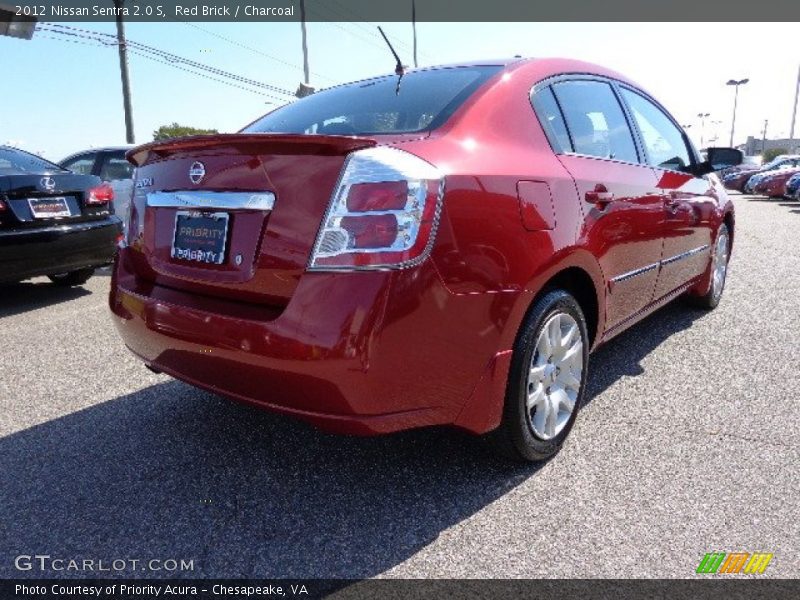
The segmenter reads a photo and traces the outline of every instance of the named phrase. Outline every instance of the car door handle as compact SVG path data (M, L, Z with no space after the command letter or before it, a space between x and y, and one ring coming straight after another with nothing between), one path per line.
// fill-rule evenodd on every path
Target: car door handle
M670 192L667 199L666 204L667 209L673 214L677 212L682 201L681 195L675 192Z
M590 190L585 193L585 200L590 203L597 205L601 209L613 201L615 197L613 193L608 191L602 184L598 184L594 190Z

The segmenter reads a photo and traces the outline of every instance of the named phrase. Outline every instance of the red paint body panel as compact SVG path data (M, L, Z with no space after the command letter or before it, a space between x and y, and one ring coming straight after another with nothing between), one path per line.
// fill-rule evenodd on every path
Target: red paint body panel
M129 153L138 163L137 180L151 178L159 190L187 190L187 173L194 160L203 160L207 174L203 189L275 193L273 210L232 212L231 252L243 255L241 265L198 266L173 262L170 255L175 209L146 207L146 189L136 188L130 236L115 265L110 301L118 330L129 348L150 365L189 383L265 408L291 414L333 431L372 434L428 425L452 424L476 433L490 431L500 423L514 341L531 303L553 278L566 271L584 274L598 310L589 316L595 346L647 314L680 290L707 290L709 251L695 252L679 266L661 265L661 259L713 244L713 233L732 208L715 176L698 179L645 166L553 152L530 104L529 93L534 84L563 73L591 73L625 82L618 74L586 63L558 59L514 62L508 65L462 105L443 126L427 135L361 138L259 134L202 137L140 147ZM317 272L307 270L308 259L348 152L377 144L400 148L436 166L444 175L444 197L431 255L411 269L377 271ZM598 188L613 193L615 201L603 206L590 201ZM651 263L659 266L638 277L624 276Z

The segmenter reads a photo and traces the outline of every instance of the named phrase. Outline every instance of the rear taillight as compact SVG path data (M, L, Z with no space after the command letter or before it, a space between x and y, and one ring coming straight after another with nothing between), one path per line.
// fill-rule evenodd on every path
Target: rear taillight
M6 205L2 199L0 199L0 212L7 210L7 209Z
M102 183L102 184L89 190L86 199L86 204L93 205L106 204L114 200L114 195L113 189L109 183Z
M310 270L351 269L389 269L410 267L421 262L428 254L432 245L441 206L444 179L442 173L429 163L407 152L387 147L377 147L356 151L350 155L319 232L309 263Z

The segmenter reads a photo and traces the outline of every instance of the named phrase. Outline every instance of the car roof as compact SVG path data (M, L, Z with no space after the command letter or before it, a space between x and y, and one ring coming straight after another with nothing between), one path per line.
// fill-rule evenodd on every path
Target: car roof
M482 66L492 66L501 67L502 72L525 71L534 79L539 81L562 74L574 74L595 75L612 79L628 84L652 96L645 88L621 74L612 70L599 65L573 59L553 57L542 58L514 56L509 58L485 59L435 65L406 69L405 74L434 70ZM331 89L396 76L394 73L385 73L360 80L350 81L335 85L324 89Z
M68 159L82 154L113 151L126 151L129 149L136 147L136 144L127 144L123 145L98 147L93 147L71 153L58 162L63 162Z

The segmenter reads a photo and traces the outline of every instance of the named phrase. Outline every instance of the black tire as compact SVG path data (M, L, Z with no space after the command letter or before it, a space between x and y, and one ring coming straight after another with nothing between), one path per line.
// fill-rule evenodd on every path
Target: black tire
M726 264L725 275L722 279L721 285L716 285L713 277L717 255L720 236L724 235L727 241L726 245L727 249L726 262L729 262L731 247L729 231L727 225L723 222L718 230L709 260L709 264L708 268L711 279L708 291L702 295L695 294L686 296L686 300L692 305L707 310L714 310L719 304L723 294L727 277L727 264Z
M571 429L583 400L588 367L589 340L585 318L580 306L570 294L562 290L554 290L546 293L534 303L524 321L514 346L503 415L500 426L485 437L494 451L505 459L522 462L534 462L548 460L558 452ZM570 315L578 326L582 348L582 366L579 388L571 414L559 433L550 439L544 439L537 435L532 424L536 409L529 413L527 408L528 376L533 359L538 358L536 346L544 327L553 316L560 313Z
M95 268L86 268L64 273L56 274L48 276L52 283L58 286L65 287L69 287L82 285L88 281L95 272Z

